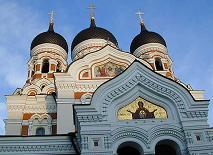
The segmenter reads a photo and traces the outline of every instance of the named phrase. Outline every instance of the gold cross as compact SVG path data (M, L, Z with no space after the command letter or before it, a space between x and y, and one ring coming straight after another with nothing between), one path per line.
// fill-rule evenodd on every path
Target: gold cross
M138 15L140 23L143 23L144 21L142 17L144 14L143 12L139 11L135 13L137 14L135 15Z
M96 9L95 5L92 3L91 3L88 8L90 11L90 17L93 18L94 18L95 12L94 10Z
M49 13L47 14L50 15L50 23L53 23L54 15L56 14L53 10Z

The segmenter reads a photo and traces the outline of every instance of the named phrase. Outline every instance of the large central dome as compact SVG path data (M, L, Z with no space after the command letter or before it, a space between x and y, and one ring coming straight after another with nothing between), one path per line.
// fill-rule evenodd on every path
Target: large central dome
M71 50L72 52L75 47L75 46L84 41L90 39L102 39L107 41L105 42L109 41L115 45L116 47L117 45L118 44L116 39L113 34L105 29L101 28L102 27L98 27L95 25L95 21L94 18L91 18L91 23L89 28L83 30L77 34L72 43Z

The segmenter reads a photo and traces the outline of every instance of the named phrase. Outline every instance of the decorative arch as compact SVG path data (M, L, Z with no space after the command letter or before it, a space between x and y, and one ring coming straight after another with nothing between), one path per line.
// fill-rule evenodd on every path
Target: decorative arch
M89 104L92 98L92 94L90 93L86 93L82 95L80 99L80 100L82 104Z
M176 109L177 114L180 114L180 117L189 117L187 110L189 106L195 102L191 94L183 87L179 84L172 80L166 78L160 75L149 69L139 62L135 61L124 73L113 79L101 85L96 91L93 96L91 104L94 104L94 107L98 107L97 110L99 110L102 115L106 115L113 103L117 103L118 99L120 100L122 97L126 99L133 98L132 101L141 94L141 95L145 94L147 95L143 97L147 97L150 99L154 99L153 96L156 96L156 100L162 99L162 103L169 102L168 106L172 106ZM123 97L128 93L128 98ZM205 117L206 114L202 116ZM132 91L132 93L128 92Z
M164 135L166 136L157 137L159 138L155 139L155 141L153 141L150 149L153 150L155 150L157 145L163 142L164 144L165 142L170 143L167 145L176 145L176 147L178 147L176 151L177 151L176 153L177 155L181 155L189 151L187 151L187 146L185 141L181 141L181 140L169 135Z
M25 87L23 90L22 94L26 94L29 95L32 91L35 94L42 94L40 93L46 94L50 94L51 92L55 92L55 87L53 83L47 79L38 79L40 80L35 80L34 79L33 84L30 85Z
M79 71L83 71L85 69L90 69L92 65L98 62L103 62L107 59L111 59L115 60L119 62L119 61L123 63L127 64L127 68L136 58L135 56L126 52L119 50L108 45L103 48L95 52L84 56L83 58L73 62L68 68L67 72L72 76L70 77L76 80L79 80ZM150 64L140 59L147 67L151 68ZM91 69L90 72L92 72Z
M116 144L117 142L117 146L122 143L126 141L128 141L128 139L134 139L136 141L140 141L141 145L142 146L148 148L148 135L146 131L140 128L134 128L128 127L130 128L119 128L115 130L111 133L113 135L111 139L112 139L112 143L114 144L114 143Z
M151 129L150 129L149 133L150 137L150 143L154 143L156 146L157 141L170 137L171 140L174 140L179 142L180 143L185 144L186 142L185 137L183 131L184 130L180 127L169 124L171 125L169 125L163 124L165 125L160 125L156 126ZM184 146L183 144L182 146Z
M29 135L36 135L37 128L44 128L45 132L45 134L52 134L52 117L50 115L46 114L34 114L34 116L33 114L29 120L28 119L29 125L28 131Z
M146 150L149 149L148 139L148 135L147 135L146 131L140 130L136 128L130 128L126 129L122 128L119 128L112 132L111 135L113 135L112 140L112 149L114 154L116 154L119 147L126 143L132 144L136 144L137 145L137 149L139 150L141 154Z
M130 141L126 141L120 144L117 149L117 152L116 152L118 155L127 154L141 155L144 154L143 148L140 146L141 145L137 143L137 142L129 140Z
M27 86L23 89L22 94L31 95L29 94L33 92L35 94L40 94L41 92L41 91L40 87L34 84L32 84Z
M43 78L42 79L34 80L33 83L41 88L42 86L46 86L52 84L52 82L50 80Z

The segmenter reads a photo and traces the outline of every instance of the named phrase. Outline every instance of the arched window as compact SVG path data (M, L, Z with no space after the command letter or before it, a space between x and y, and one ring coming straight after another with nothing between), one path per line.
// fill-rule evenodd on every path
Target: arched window
M49 63L48 59L44 59L43 61L42 68L42 73L48 73L49 71Z
M42 127L38 127L36 130L36 135L45 135L45 129Z
M163 66L162 62L160 58L156 58L155 61L156 70L163 70Z

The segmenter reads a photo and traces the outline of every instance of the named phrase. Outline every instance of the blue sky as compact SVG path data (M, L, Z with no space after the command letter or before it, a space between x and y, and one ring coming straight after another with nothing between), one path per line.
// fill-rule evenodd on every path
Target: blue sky
M47 30L49 19L48 12L53 10L57 13L54 20L55 24L55 31L64 36L68 43L70 51L71 43L75 35L83 29L89 26L89 15L87 7L92 1L96 6L95 15L96 21L96 25L105 28L114 34L118 41L120 48L128 52L132 39L139 33L140 29L137 16L135 14L139 9L145 13L144 17L146 28L162 35L166 41L170 57L173 59L173 69L177 78L187 84L190 84L194 89L205 90L206 99L212 99L213 89L213 63L212 59L213 55L213 0L133 0L96 0L91 1L87 0L26 0L19 1L12 0L8 1L4 0L0 0L0 71L0 134L4 134L4 126L3 119L7 118L5 100L5 95L12 94L15 89L24 85L27 75L27 63L29 59L30 51L30 45L33 38L39 33ZM213 104L211 100L209 108L209 122L213 127ZM69 62L71 62L71 58L69 54Z

